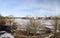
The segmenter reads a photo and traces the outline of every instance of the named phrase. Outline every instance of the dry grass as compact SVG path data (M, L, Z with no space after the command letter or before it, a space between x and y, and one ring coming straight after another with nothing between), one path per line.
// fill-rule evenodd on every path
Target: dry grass
M44 38L41 36L20 36L18 37L14 37L17 38Z
M55 35L56 38L60 38L60 32L59 32L55 34L56 36ZM54 38L54 36L54 35L50 37L50 38Z
M21 31L17 30L15 32L16 35L15 38L42 38L44 37L40 35L36 36L32 36L22 35Z

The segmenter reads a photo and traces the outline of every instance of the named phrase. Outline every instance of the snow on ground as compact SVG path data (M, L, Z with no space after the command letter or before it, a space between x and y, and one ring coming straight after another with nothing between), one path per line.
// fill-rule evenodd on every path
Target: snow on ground
M5 33L0 35L0 38L14 38L14 36L9 33L5 32Z

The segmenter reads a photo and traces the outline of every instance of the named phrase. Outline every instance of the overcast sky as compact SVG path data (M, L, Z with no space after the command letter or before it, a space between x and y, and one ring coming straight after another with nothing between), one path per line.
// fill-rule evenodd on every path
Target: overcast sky
M53 16L60 15L60 0L0 0L0 14L2 14L4 16L12 15L17 16L28 16L26 15L31 16Z

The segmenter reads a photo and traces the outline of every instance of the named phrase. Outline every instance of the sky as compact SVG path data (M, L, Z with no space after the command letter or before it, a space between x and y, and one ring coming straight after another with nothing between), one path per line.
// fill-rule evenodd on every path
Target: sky
M60 15L60 0L0 0L0 14L4 16L6 16L11 15L20 17L21 16L35 16L33 17L38 16L40 17L41 15L42 17L45 16L53 16Z

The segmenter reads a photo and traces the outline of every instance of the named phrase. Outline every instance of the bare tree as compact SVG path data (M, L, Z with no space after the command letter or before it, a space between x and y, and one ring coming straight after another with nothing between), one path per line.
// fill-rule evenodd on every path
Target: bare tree
M58 25L59 21L58 23L58 17L56 16L54 17L53 18L53 22L55 22L51 24L54 26L54 38L57 38L57 34L56 36L57 31L57 27L59 24Z
M39 30L41 26L42 26L40 21L33 19L29 20L29 22L27 24L27 28L28 34L31 33L33 33L33 35L36 35L37 30Z

